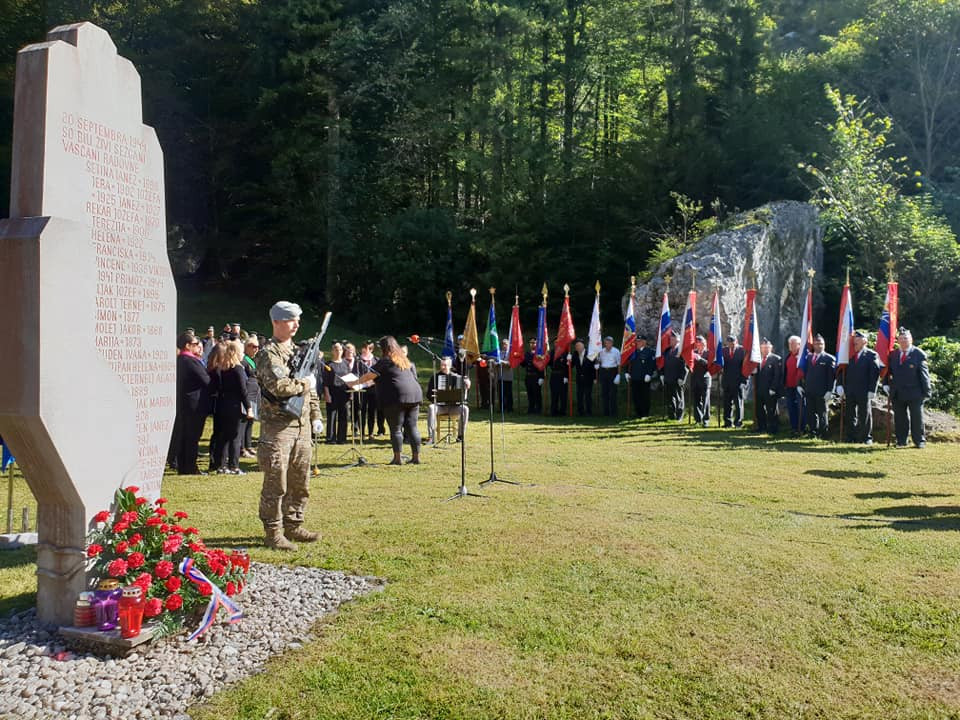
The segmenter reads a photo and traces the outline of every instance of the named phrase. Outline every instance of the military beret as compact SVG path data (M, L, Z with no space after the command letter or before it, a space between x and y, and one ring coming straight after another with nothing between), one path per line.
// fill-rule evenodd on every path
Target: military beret
M272 321L282 321L295 319L302 315L302 311L299 305L286 301L279 301L270 308L269 314Z

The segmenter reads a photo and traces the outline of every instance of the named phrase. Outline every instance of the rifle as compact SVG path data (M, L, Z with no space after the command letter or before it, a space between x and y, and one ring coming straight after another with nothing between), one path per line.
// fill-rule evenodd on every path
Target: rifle
M320 344L328 326L332 313L326 312L320 331L313 337L304 351L295 356L295 367L291 376L295 379L303 379L316 373L321 353ZM306 396L302 394L285 398L281 405L281 412L294 418L301 418Z

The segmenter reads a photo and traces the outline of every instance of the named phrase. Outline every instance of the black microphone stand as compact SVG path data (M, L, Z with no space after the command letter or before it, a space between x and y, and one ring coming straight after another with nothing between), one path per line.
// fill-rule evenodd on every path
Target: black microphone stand
M503 484L518 485L523 484L518 482L504 479L498 477L495 471L494 456L494 431L493 426L494 422L493 399L493 380L494 374L491 369L489 373L490 392L491 396L489 420L490 467L490 474L488 478L480 483L481 488L485 485L498 482Z
M415 342L412 337L407 338L431 357L432 367L432 378L437 378L437 364L439 360L439 356L430 349L428 345L423 342L426 340L433 340L433 338L426 338L422 336L417 336L418 338ZM450 444L450 434L448 434L440 441L432 445L435 449L440 447L445 442ZM435 398L429 398L432 405L435 401ZM436 393L437 387L435 383L434 390L434 396Z
M456 493L445 500L447 502L456 499L468 497L487 497L483 495L469 492L466 486L465 479L466 455L466 432L464 432L464 436L461 441L461 480L460 485ZM467 393L466 382L461 387L461 400L460 405L462 414L462 407L467 403Z

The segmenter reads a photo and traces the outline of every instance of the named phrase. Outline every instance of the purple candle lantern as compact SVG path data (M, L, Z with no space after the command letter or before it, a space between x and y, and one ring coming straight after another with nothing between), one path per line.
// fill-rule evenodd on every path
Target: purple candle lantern
M93 605L95 612L98 629L102 631L108 631L116 628L118 621L118 604L122 591L118 579L105 579L100 581L94 595Z

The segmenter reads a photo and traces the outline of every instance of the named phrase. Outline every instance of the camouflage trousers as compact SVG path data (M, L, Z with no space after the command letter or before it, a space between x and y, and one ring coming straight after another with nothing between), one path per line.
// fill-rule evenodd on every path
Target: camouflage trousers
M259 516L265 527L293 527L301 525L309 494L309 486L311 451L311 429L307 422L303 426L286 424L278 425L270 423L262 425L257 454L259 466L264 473L264 477L259 506Z

